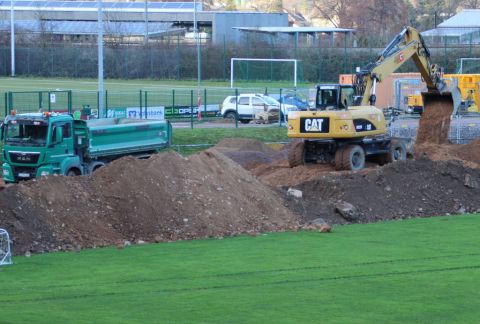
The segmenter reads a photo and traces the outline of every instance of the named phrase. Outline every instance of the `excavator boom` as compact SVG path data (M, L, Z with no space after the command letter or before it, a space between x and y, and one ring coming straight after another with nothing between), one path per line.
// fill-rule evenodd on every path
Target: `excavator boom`
M429 91L443 91L445 87L445 83L442 78L440 68L435 64L431 64L430 53L422 37L418 31L411 27L407 27L393 39L382 52L376 60L376 61L368 65L357 73L355 82L357 95L362 96L361 106L375 105L376 98L375 94L377 82L381 82L399 68L411 58L413 60L423 79L426 83Z

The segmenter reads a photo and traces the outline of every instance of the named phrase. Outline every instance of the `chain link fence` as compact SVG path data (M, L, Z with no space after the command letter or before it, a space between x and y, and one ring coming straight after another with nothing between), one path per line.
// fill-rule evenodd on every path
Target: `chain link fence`
M178 88L150 91L141 90L128 92L122 91L105 91L104 96L103 110L100 114L99 105L99 93L95 91L37 91L9 92L3 93L4 100L0 102L0 117L10 114L14 109L16 113L30 113L50 111L81 114L81 118L116 118L167 119L173 122L189 123L192 128L199 124L207 122L220 122L231 123L231 120L225 120L221 113L221 107L225 99L230 96L237 96L243 94L256 93L270 95L279 99L284 95L293 95L303 98L306 103L311 97L311 89L279 88L257 87L259 88L206 88L200 89ZM280 116L273 122L281 124L285 121ZM235 123L236 127L240 125L236 119Z
M364 66L368 63L374 61L388 41L381 42L372 38L359 43L346 36L339 36L331 41L322 37L298 43L278 38L263 38L259 36L249 36L239 43L207 43L201 45L200 56L201 76L202 80L230 80L230 58L293 59L299 60L298 73L299 81L319 83L324 82L337 82L339 74L354 73L356 66ZM154 79L191 80L197 78L197 54L195 46L170 39L162 42L147 45L137 44L105 44L104 55L104 73L106 78L119 79ZM16 75L23 76L59 77L76 78L95 78L97 74L97 47L91 44L78 44L65 42L48 44L16 44ZM446 73L456 73L459 59L480 57L480 45L472 39L469 43L460 43L449 41L431 44L430 51L434 62L444 67ZM248 82L262 81L290 77L290 73L278 73L279 66L267 73L262 69L248 73ZM10 46L5 42L0 48L0 75L10 75ZM412 62L408 62L397 72L417 71ZM476 65L479 71L468 73L480 73L480 65Z

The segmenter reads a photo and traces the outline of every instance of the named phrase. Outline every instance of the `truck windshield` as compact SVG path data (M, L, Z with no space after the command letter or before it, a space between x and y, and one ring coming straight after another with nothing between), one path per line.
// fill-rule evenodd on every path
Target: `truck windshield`
M45 123L38 121L22 121L18 120L8 122L6 126L6 132L5 137L7 145L34 146L45 146L47 137L48 125Z

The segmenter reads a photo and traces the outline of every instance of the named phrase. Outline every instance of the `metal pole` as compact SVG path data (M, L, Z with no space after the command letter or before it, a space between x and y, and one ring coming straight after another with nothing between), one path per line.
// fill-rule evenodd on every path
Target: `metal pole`
M103 81L104 77L103 62L103 17L102 4L102 0L98 0L98 18L97 29L98 51L98 90L99 94L98 107L98 117L103 116L103 109L104 99L103 101L104 93L104 86Z
M197 104L198 114L199 120L201 117L201 112L200 108L201 100L200 83L201 79L200 55L200 50L199 35L198 31L197 12L197 4L196 0L194 0L194 34L197 50Z
M294 86L296 90L297 87L297 60L295 60L294 63Z
M233 64L234 60L232 57L230 67L231 71L230 72L231 87L233 90Z
M148 0L145 0L145 31L144 40L144 44L148 44Z
M10 7L11 29L11 76L15 78L15 41L14 22L14 0L10 0L11 9Z
M197 50L197 92L200 97L200 83L201 79L200 58L200 51L199 34L198 30L197 13L197 2L198 1L194 0L194 34Z

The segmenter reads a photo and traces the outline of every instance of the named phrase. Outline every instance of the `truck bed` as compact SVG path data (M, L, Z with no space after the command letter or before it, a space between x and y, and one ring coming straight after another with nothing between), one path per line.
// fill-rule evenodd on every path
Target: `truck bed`
M168 121L150 120L141 120L122 118L104 118L106 119L90 120L86 121L80 120L75 121L75 133L77 142L84 152L84 156L91 159L121 155L156 151L169 146L171 142L171 126Z

